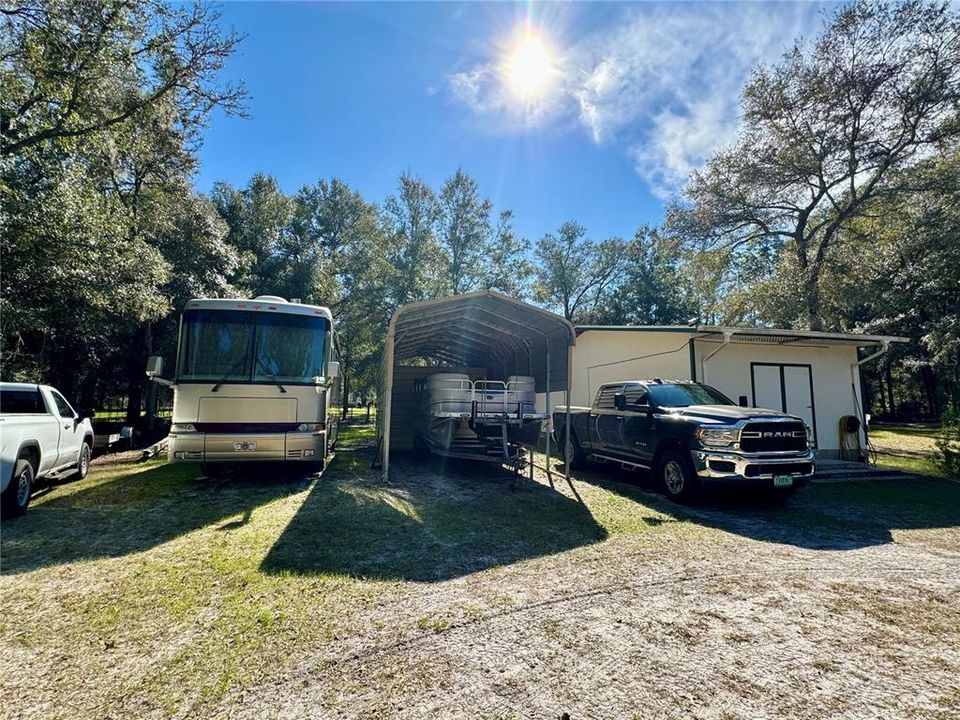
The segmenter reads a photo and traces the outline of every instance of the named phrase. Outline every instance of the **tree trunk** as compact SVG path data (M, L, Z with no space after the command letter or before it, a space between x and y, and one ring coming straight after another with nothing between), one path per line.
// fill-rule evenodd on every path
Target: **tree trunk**
M823 329L823 323L821 315L819 285L817 272L809 271L804 282L804 301L806 306L807 318L807 323L810 330L819 331Z
M152 352L152 336L151 327L149 323L139 328L135 334L135 341L128 357L127 370L127 399L126 422L129 426L139 426L142 407L142 397L145 378L145 367L146 359Z
M935 419L940 416L937 394L937 378L931 367L927 366L921 366L921 376L927 400L930 416Z
M888 393L888 404L890 415L893 416L896 414L896 407L894 399L892 371L892 363L888 360L885 367L885 375Z
M877 380L878 392L876 396L879 399L881 412L884 416L888 416L888 410L883 378L882 375L878 375Z

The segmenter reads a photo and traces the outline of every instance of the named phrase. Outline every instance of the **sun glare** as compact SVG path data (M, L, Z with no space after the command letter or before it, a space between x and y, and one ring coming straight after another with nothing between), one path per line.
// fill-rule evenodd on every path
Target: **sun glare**
M508 55L505 65L505 79L512 92L519 98L529 100L542 95L547 91L556 72L553 55L549 46L538 36L528 31Z

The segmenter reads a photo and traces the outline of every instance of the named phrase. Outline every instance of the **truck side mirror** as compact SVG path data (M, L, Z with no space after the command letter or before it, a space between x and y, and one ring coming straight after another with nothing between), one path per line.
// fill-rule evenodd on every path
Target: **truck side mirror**
M329 361L327 364L327 372L326 374L328 379L333 379L339 376L340 367L340 363L336 361Z
M614 395L614 406L616 410L621 411L626 410L626 395L622 393L618 393Z
M81 408L78 412L79 419L83 420L86 419L93 419L96 413L95 409L91 408Z
M151 356L147 358L146 371L146 376L152 378L161 376L163 371L163 358L160 356Z
M739 406L744 408L749 407L748 403L748 399L746 395L740 395L739 398Z

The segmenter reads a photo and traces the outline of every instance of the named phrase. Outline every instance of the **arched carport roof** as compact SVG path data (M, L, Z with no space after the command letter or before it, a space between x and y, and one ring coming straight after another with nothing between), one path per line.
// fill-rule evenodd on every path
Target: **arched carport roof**
M480 291L401 306L393 316L387 339L393 338L394 363L416 359L432 359L451 364L484 367L505 377L509 375L532 375L536 380L538 392L546 392L549 375L550 391L565 390L567 376L568 348L575 343L575 330L571 323L557 315L493 291ZM550 358L549 373L546 361L548 354Z
M479 291L405 305L396 311L390 322L384 356L384 375L381 449L385 473L388 467L390 424L394 367L405 362L434 362L441 366L486 367L490 377L504 379L512 374L534 376L537 393L569 391L572 355L571 350L576 340L575 329L569 321L555 314L494 291Z

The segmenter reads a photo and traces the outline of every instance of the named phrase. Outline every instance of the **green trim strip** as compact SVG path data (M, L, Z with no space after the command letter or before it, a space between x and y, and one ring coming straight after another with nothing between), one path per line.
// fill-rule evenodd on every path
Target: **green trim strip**
M695 340L692 338L688 341L691 379L695 382L697 381L696 361Z
M657 332L676 333L699 334L700 332L697 327L665 326L663 327L653 326L576 326L575 329L578 335L588 331L595 331L618 332L622 331L633 332Z

